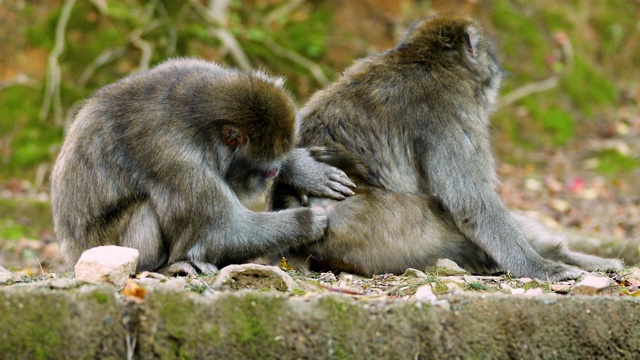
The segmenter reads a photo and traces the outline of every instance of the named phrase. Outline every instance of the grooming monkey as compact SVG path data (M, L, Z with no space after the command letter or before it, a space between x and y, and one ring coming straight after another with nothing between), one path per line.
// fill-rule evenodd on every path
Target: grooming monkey
M622 267L621 262L573 252L559 239L528 219L508 211L495 190L497 179L489 132L489 115L495 103L503 74L485 30L472 19L451 15L425 19L411 27L395 48L357 61L336 82L314 95L301 111L301 146L311 148L316 158L344 170L357 185L356 195L339 202L330 199L310 198L310 205L324 208L330 221L324 240L292 249L291 253L312 261L312 266L369 275L380 273L401 273L410 267L423 269L440 258L449 258L473 273L508 272L513 275L555 280L578 277L583 271L576 267L588 270ZM288 184L280 182L273 188L272 209L296 208L295 193Z
M294 188L305 202L308 194L339 199L352 194L353 184L342 171L313 159L306 149L294 148L298 131L295 105L283 88L283 80L257 72L247 72L224 68L212 63L189 59L169 60L149 71L132 75L99 90L86 101L69 130L52 173L51 188L54 228L67 263L73 265L84 250L101 245L114 244L138 249L140 253L137 271L153 270L176 274L212 273L219 266L245 261L265 253L311 243L321 238L327 226L327 218L322 209L304 208L259 213L248 210L241 202L264 191L270 179L276 178Z

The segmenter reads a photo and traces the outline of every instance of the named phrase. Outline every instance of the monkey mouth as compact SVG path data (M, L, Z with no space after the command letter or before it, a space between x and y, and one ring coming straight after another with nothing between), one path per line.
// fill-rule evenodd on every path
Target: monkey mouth
M270 179L274 178L278 175L279 171L279 167L275 167L275 168L270 169L265 173L265 177L266 179Z

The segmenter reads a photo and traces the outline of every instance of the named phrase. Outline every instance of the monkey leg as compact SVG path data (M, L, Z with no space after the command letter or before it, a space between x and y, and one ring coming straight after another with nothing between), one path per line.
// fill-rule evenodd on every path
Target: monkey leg
M139 261L136 271L154 271L166 263L168 256L167 250L164 247L158 219L150 203L147 201L137 205L131 214L124 230L121 234L119 242L121 246L136 248L139 252Z
M545 258L567 264L576 266L588 271L612 269L619 270L623 268L623 262L617 259L609 259L591 255L571 251L568 247L564 239L561 235L555 234L545 227L540 223L517 212L511 212L512 215L525 235L525 236L535 251Z
M318 206L324 208L329 219L329 225L325 239L304 249L315 261L334 270L351 272L367 275L386 273L403 273L408 267L422 269L435 263L439 258L449 258L470 271L480 273L493 273L500 270L491 257L462 234L452 222L443 221L432 197L425 195L373 189L338 202L333 200L313 198L311 202L312 207Z

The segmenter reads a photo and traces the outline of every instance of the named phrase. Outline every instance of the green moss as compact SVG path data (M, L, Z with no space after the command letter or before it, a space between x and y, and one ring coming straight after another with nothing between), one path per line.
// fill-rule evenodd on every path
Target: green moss
M65 319L71 316L67 307L58 305L54 299L30 294L29 296L6 295L0 306L0 312L9 312L20 311L19 316L5 316L0 323L0 333L4 339L0 343L0 354L11 357L11 354L19 354L20 358L31 359L49 359L54 354L63 354L65 345L59 335L65 332ZM18 309L27 309L31 311L22 311Z
M218 303L220 307L219 310L221 314L234 314L226 319L225 332L217 334L221 337L221 342L237 342L239 346L243 346L243 353L250 354L252 358L268 357L264 354L277 354L281 351L283 351L281 343L274 339L278 335L273 333L274 325L284 320L278 317L284 313L282 308L286 298L277 298L268 296L252 295L246 295L241 297L224 299ZM256 344L270 344L268 349L256 347Z
M587 116L592 116L597 108L607 105L612 105L618 103L619 99L619 92L615 85L607 78L589 64L584 58L578 56L575 58L574 69L563 81L564 88L567 92L576 106Z
M529 282L528 282L523 285L523 289L526 291L532 289L538 288L541 286L535 281L531 281Z
M103 304L107 303L110 297L110 295L103 292L96 291L92 293L92 294L95 299L99 304Z
M438 294L444 294L448 292L450 290L449 289L444 281L438 281L435 284L434 288L433 286L433 293L437 295Z
M162 296L162 302L158 305L159 309L159 313L165 324L166 330L172 337L180 339L185 338L190 331L188 324L189 322L188 318L183 315L186 313L195 315L196 306L192 302L186 299L183 299L177 296Z
M612 174L621 171L629 171L640 166L640 162L638 159L622 154L617 149L605 149L597 153L596 158L600 161L596 169L596 170L604 174Z
M325 318L332 326L332 332L331 337L332 343L333 357L337 359L351 359L358 356L357 348L350 340L350 333L355 329L360 329L367 325L362 323L362 318L360 313L361 308L350 303L345 299L341 297L328 297L321 300L319 305Z
M301 288L294 288L292 292L293 292L293 295L298 296L303 296L307 294L307 292Z

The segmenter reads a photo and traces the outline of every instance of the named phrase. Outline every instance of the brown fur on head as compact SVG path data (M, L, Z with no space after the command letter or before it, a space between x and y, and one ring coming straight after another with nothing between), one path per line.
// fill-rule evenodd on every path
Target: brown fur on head
M292 150L297 134L297 124L295 119L296 109L294 102L283 88L284 79L279 77L271 77L260 71L250 72L224 68L208 62L190 59L180 59L158 66L155 72L164 72L168 74L166 82L157 85L169 88L169 95L166 102L170 112L177 117L190 119L187 125L209 138L219 138L233 150L242 144L241 154L249 158L267 162L282 158Z
M292 100L282 88L279 81L267 77L249 73L230 74L230 79L217 91L225 93L229 101L222 100L217 111L221 111L233 117L218 120L236 128L246 136L240 140L247 143L246 155L251 158L280 158L290 152L294 145L297 134L297 125L295 119L296 108Z

